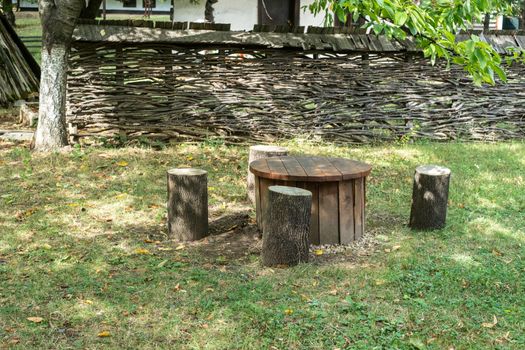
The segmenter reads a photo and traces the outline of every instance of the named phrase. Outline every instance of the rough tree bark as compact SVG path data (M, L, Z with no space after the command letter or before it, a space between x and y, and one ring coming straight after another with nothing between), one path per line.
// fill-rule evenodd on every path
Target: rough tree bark
M270 207L267 214L269 219L263 234L262 261L263 265L268 266L283 265L292 266L302 262L308 262L309 246L309 238L311 214L312 196L311 192L303 189L283 186L271 186L269 189L269 203Z
M14 27L16 26L16 21L15 16L13 10L13 5L11 0L2 0L2 12L5 16L9 23Z
M72 35L76 22L85 6L85 2L81 0L39 0L39 10L42 26L42 46L39 118L37 129L35 133L34 146L35 150L46 151L60 148L68 145L65 117L66 85L67 69L67 60L71 45Z
M219 1L217 0L207 0L205 6L205 19L207 22L214 23L214 10L213 5Z
M413 187L412 203L409 226L414 229L421 230L426 230L439 229L445 227L447 208L450 177L451 171L447 168L433 165L417 166L415 173Z
M200 169L184 168L186 169L172 169L167 172L168 188L168 226L169 236L180 241L191 241L201 239L208 235L208 208L207 185L207 172Z

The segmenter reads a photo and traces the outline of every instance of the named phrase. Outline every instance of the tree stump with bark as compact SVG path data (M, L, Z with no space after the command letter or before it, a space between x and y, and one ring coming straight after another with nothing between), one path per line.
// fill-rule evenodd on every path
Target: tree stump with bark
M177 169L172 169L167 171L168 193L168 230L170 238L180 241L192 241L201 239L208 235L208 204L207 181L207 172L203 170L191 168Z
M268 220L263 233L262 261L263 265L268 266L284 265L291 266L295 265L301 262L308 262L309 248L309 238L311 214L312 196L312 192L302 189L293 187L281 186L271 186L269 189L269 201Z
M414 229L425 230L439 229L445 227L447 208L449 187L451 171L447 168L434 165L424 165L416 168L414 178L411 210L409 226Z
M256 145L250 147L248 166L252 162L259 159L264 158L279 156L284 156L288 155L288 149L284 147L275 146L267 145ZM248 169L247 184L247 188L248 196L253 205L255 203L255 178L253 174Z

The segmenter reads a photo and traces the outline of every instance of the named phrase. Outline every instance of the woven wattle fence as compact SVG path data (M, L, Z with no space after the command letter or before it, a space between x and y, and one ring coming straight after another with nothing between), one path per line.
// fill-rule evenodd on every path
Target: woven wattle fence
M219 137L229 142L264 141L302 136L340 142L361 143L397 140L404 137L443 140L451 139L494 140L521 138L525 137L525 66L517 65L510 68L509 84L476 88L460 68L453 68L448 71L431 65L417 54L404 52L366 53L362 51L339 53L333 51L259 47L238 47L228 44L187 44L148 42L100 42L76 41L71 55L68 82L68 121L77 136L107 136L148 137L157 139L200 140Z

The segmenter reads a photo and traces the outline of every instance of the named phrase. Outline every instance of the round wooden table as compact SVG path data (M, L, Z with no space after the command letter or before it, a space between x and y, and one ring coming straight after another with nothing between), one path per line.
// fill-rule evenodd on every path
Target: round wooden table
M371 172L371 165L350 159L303 156L283 156L260 159L250 163L249 168L255 177L257 223L260 229L264 231L264 219L268 206L268 187L275 185L293 186L312 191L312 213L310 239L310 244L347 244L362 237L364 232L366 192L366 178Z

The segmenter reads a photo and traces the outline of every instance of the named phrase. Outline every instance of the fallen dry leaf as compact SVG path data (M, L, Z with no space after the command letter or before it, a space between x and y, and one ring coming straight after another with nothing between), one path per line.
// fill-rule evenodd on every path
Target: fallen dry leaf
M180 244L174 249L178 251L179 250L181 250L185 248L185 245L184 244Z
M19 221L21 221L30 216L34 214L33 213L37 210L34 208L29 209L24 211L19 211L15 214L15 218Z
M34 323L41 323L43 320L43 318L41 317L28 317L27 320Z
M498 322L498 321L495 315L493 315L493 322L486 322L482 323L482 327L487 328L492 328L496 326Z
M11 338L8 342L8 344L13 345L18 344L20 341L20 339L15 337L16 338Z
M171 251L174 249L170 247L158 247L158 250L161 251Z
M148 250L143 248L138 248L134 250L134 253L136 254L143 255L147 255L152 253Z
M112 334L108 331L102 331L98 333L97 336L100 337L110 337L111 335Z
M120 161L116 163L117 165L121 167L125 167L128 166L128 162L124 161Z
M164 260L158 264L157 267L158 268L162 268L168 261L169 260Z

